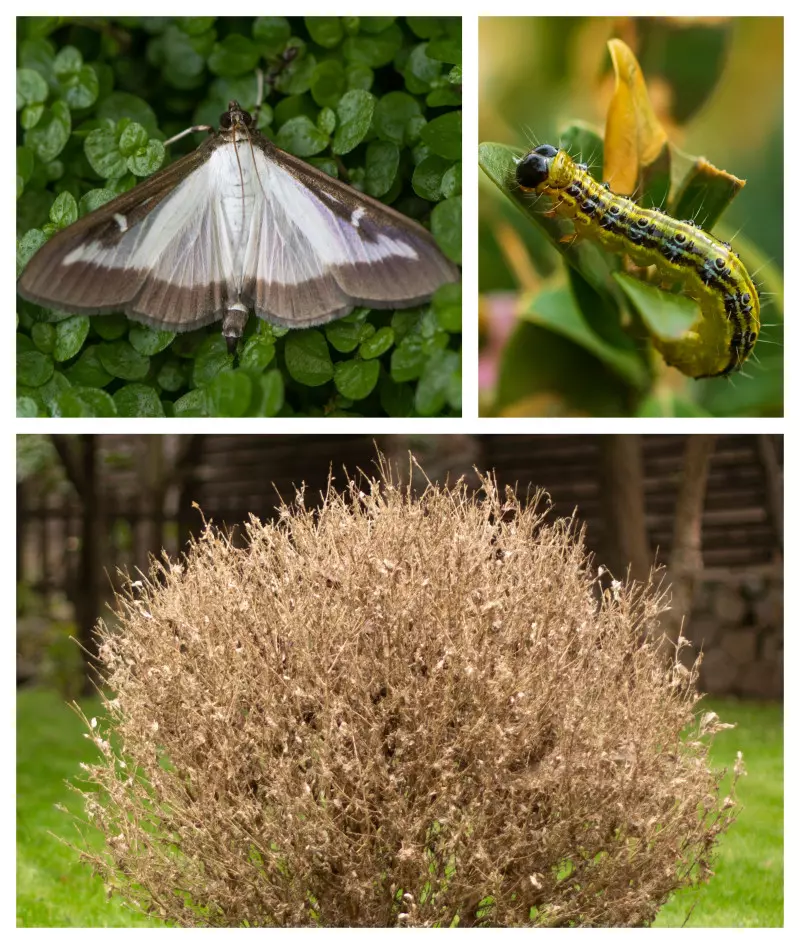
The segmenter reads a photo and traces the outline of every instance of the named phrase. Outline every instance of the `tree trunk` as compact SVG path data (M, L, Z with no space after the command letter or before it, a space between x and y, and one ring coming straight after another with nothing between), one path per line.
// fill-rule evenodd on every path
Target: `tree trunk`
M653 562L647 535L645 519L644 480L641 440L638 434L613 434L600 437L603 488L602 503L605 511L606 535L605 548L606 560L602 561L617 579L623 580L630 569L631 577L639 581L647 581Z
M99 616L99 599L98 584L103 545L106 535L103 490L98 480L97 457L97 436L89 434L77 436L59 435L52 435L53 443L62 461L67 475L77 492L81 502L80 558L78 572L78 582L73 601L76 615L77 637L82 649L87 671L84 686L84 694L93 691L90 680L94 674L94 658L97 654L97 643L94 633L95 624Z
M671 585L671 609L665 616L665 634L672 642L676 642L681 632L683 623L689 620L696 581L703 569L702 550L702 519L710 462L715 443L715 436L697 434L686 437L682 475L676 506L672 548L669 565L669 577Z

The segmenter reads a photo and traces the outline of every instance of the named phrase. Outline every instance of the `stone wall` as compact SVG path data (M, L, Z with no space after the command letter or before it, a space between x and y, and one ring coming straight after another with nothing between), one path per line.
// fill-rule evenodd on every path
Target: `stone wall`
M708 694L763 699L783 699L783 576L773 571L742 574L729 573L719 577L705 579L697 587L691 620L684 633L697 650L702 649L704 655L700 675L700 690Z

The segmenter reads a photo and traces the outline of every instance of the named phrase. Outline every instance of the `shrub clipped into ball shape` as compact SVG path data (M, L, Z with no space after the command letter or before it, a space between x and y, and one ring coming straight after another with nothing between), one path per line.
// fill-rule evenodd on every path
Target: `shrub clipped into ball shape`
M101 657L108 683L107 719L92 731L101 753L88 772L87 809L109 840L104 854L87 853L108 883L129 899L179 925L250 926L646 925L673 890L707 880L714 841L733 819L735 806L708 765L708 743L718 725L715 714L696 716L695 672L665 658L656 636L664 596L651 587L599 586L572 520L548 523L538 501L523 505L487 478L477 498L461 483L451 490L430 486L416 498L384 476L365 493L352 481L343 494L330 489L321 509L306 510L301 496L271 524L250 519L247 547L238 547L209 527L182 562L156 565L148 582L121 597L119 627L101 626Z

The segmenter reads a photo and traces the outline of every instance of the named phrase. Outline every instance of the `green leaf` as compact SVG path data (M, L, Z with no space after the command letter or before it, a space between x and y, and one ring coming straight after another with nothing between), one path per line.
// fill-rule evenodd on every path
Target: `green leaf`
M19 61L22 67L34 69L46 78L55 74L53 70L54 52L52 43L44 38L38 37L24 40L19 47Z
M16 414L17 418L33 418L38 416L38 406L35 400L27 396L18 396L16 402Z
M460 357L456 352L448 350L436 351L426 362L415 392L415 407L418 413L423 416L433 416L441 413L448 399L453 375L460 375Z
M160 141L153 139L143 148L127 159L127 168L138 177L145 177L151 175L162 166L166 153L165 148Z
M103 366L112 376L126 380L141 380L148 374L150 362L149 358L141 355L125 340L118 340L100 344L99 359ZM121 412L120 415L128 415Z
M374 197L381 197L389 192L396 179L400 160L400 151L396 144L385 141L373 141L368 144L366 155L366 167L365 188L367 193Z
M33 105L25 106L22 111L20 118L20 122L23 129L26 130L36 127L44 114L45 106L41 102Z
M131 156L148 144L149 137L144 127L137 122L132 121L126 125L119 137L117 145L119 151L126 158Z
M434 294L431 301L432 307L436 315L439 326L444 330L452 334L460 333L462 328L462 283L448 283L439 287Z
M424 94L430 91L439 80L442 69L442 63L429 57L427 51L429 43L421 43L412 49L405 66L404 73L407 90L413 94Z
M171 393L177 392L187 384L189 372L185 364L176 358L170 358L161 365L156 378L159 386L164 390Z
M382 33L394 24L397 18L393 16L366 16L359 18L360 29L365 33L374 34L378 34Z
M433 89L425 98L426 105L430 108L436 108L452 106L461 106L462 102L462 94L460 88L455 88L446 86Z
M93 330L104 340L115 340L124 336L129 331L130 323L123 314L117 313L115 314L96 316L92 317L91 322Z
M17 69L16 80L17 110L21 110L24 106L46 102L48 95L48 87L46 81L39 72L33 69Z
M403 338L392 353L390 365L392 379L397 383L417 379L420 375L428 357L423 348L423 340L419 334L410 333Z
M310 89L313 76L318 62L313 54L308 53L303 57L298 57L287 66L278 76L275 82L275 87L284 94L291 95L301 95Z
M113 401L119 417L165 417L164 408L155 390L147 385L135 383L129 383L113 394Z
M329 136L332 135L336 127L336 114L331 107L325 107L321 109L317 119L316 125L321 132Z
M236 417L243 416L246 412L251 399L252 383L251 378L246 372L237 370L225 370L216 375L206 388L206 402L209 415L215 417Z
M286 46L291 35L291 27L288 20L283 17L258 17L255 22L253 28L253 37L258 43L264 55L273 56L281 52Z
M408 417L414 415L414 390L411 384L394 382L390 376L385 375L381 378L379 389L381 405L389 417Z
M19 276L30 259L47 240L45 234L40 229L32 229L25 233L19 241L17 245L17 276Z
M318 105L335 107L347 88L347 81L342 63L338 60L326 60L315 66L311 82L311 93L314 100Z
M276 144L281 148L299 157L308 157L319 153L327 148L329 141L329 137L320 131L312 121L303 114L287 121L280 129L276 137Z
M176 18L176 23L183 32L190 36L199 36L209 31L214 25L216 17L210 16L182 16Z
M437 204L434 208L431 215L431 231L439 246L448 258L457 263L461 263L461 243L462 197L452 197Z
M64 46L56 55L53 61L53 70L56 76L61 77L79 71L83 64L83 57L79 50L73 46Z
M462 47L461 38L445 37L439 37L428 44L427 54L431 59L438 60L445 63L450 63L458 65L462 64Z
M128 168L127 160L118 149L116 132L105 128L97 128L89 132L84 142L84 152L88 161L95 173L104 178L121 177Z
M130 328L128 339L131 345L139 354L149 357L161 352L169 346L176 336L175 332L153 329L146 325L136 324Z
M520 313L520 317L540 327L544 327L566 338L583 348L601 361L604 365L633 386L643 388L648 385L649 377L646 368L635 351L623 349L609 343L599 336L586 319L573 294L567 286L543 290L537 293Z
M236 76L253 71L258 63L261 54L257 45L247 37L240 34L233 33L224 38L221 42L215 44L214 48L208 60L208 67L214 74L222 76Z
M25 146L19 146L16 150L16 173L21 176L26 184L30 180L34 170L35 162L35 157L33 151L29 148Z
M367 66L362 64L355 63L347 65L345 72L346 80L348 89L361 89L369 91L372 87L374 83L374 71Z
M359 350L359 356L365 360L368 360L379 357L391 348L395 342L395 334L392 328L388 326L383 326L376 331L376 333L361 343Z
M58 229L62 229L70 225L78 219L78 207L74 197L68 191L64 191L57 196L52 205L49 214L51 222L55 224Z
M72 388L62 391L57 400L57 415L61 417L108 417L117 415L116 406L111 396L104 391L94 388Z
M351 400L363 399L371 393L377 382L380 371L380 363L376 360L350 360L337 363L334 369L334 382L337 389L341 394Z
M434 154L432 154L422 160L415 168L412 179L412 185L415 192L424 199L435 202L442 198L443 178L453 165L452 161Z
M139 97L128 92L113 92L100 102L97 109L97 117L101 122L106 120L116 126L119 121L124 118L130 121L135 121L143 127L151 137L157 135L159 131L158 122L155 113L148 103Z
M39 387L49 381L55 371L52 357L35 350L17 353L16 364L17 383L30 387Z
M54 325L49 323L38 322L33 324L31 331L31 338L37 350L45 354L52 354L55 345L56 333L56 329ZM24 335L20 335L17 337L24 337Z
M453 160L461 160L462 132L461 111L452 111L430 121L425 126L421 132L421 138L431 149L436 155Z
M253 377L263 372L275 356L275 345L272 339L258 335L254 335L246 340L240 360L240 368L248 373Z
M83 64L83 58L79 50L71 46L66 46L59 51L54 60L53 67L63 99L73 109L86 109L96 101L99 91L99 80L93 67Z
M65 371L65 375L72 385L99 388L105 386L112 381L113 377L103 366L99 356L100 345L93 345L84 349L78 360Z
M79 216L82 217L104 205L117 195L112 190L105 188L97 188L89 191L81 197L79 204Z
M26 132L25 139L25 145L31 147L42 162L48 163L54 160L67 144L71 133L71 118L69 109L65 102L56 101L49 109L45 109L41 119L35 127Z
M344 37L344 31L339 17L316 17L308 16L304 18L306 27L313 41L324 48L332 48L338 45Z
M362 90L356 89L347 92L341 99L336 108L338 121L332 147L333 154L346 154L355 148L365 137L370 129L376 101L372 94Z
M660 290L657 286L643 282L626 273L614 273L614 277L641 316L652 333L666 340L675 340L686 334L701 316L700 305L694 300L682 295L676 295Z
M458 161L442 176L441 187L442 195L446 198L460 195L462 191L462 162Z
M411 96L404 92L390 92L380 98L375 107L373 122L373 128L380 139L404 146L414 141L413 130L415 121L421 118L422 112L419 102Z
M342 353L349 353L355 350L361 341L362 324L346 319L341 319L324 326L325 335L331 346L336 350Z
M287 370L292 378L309 387L321 386L332 379L334 370L325 336L318 330L293 331L286 339L284 353Z
M56 362L65 362L79 353L88 334L90 325L88 316L74 315L58 323L55 328L55 339L53 351L53 357Z
M218 373L231 367L233 362L233 356L228 353L226 342L221 334L207 335L203 340L195 357L193 371L193 384L198 387L207 385Z
M348 37L343 44L344 57L351 62L366 65L373 68L388 64L402 47L403 35L399 26L393 24L387 29L373 35L360 35Z
M283 407L285 395L283 377L279 370L274 369L254 378L251 400L247 415L266 417L276 416Z
M206 405L206 394L204 388L199 388L190 391L182 397L175 401L173 408L175 417L204 417L208 416Z

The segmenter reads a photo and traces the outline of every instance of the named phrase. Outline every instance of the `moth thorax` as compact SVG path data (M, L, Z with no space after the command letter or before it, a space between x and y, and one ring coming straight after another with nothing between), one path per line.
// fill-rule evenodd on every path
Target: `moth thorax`
M242 302L236 302L228 305L223 321L222 328L222 335L225 337L229 353L235 353L238 340L241 338L248 319L248 309Z

